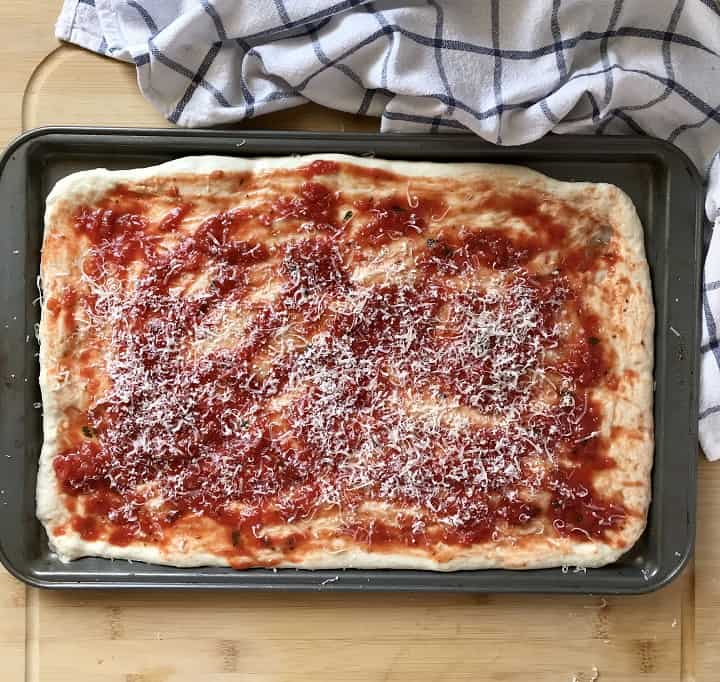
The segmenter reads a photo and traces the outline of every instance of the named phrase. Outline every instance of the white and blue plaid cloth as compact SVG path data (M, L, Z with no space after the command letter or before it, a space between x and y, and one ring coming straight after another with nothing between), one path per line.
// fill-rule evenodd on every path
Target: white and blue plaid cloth
M380 116L382 131L471 131L491 142L510 145L532 141L548 133L649 134L675 143L690 156L707 181L707 217L720 226L720 1L712 0L388 0L373 2L354 0L65 0L56 29L58 37L102 54L135 63L140 90L170 121L186 127L224 124L310 101L344 111ZM700 421L700 441L709 459L720 459L720 227L710 243L702 300L703 322Z

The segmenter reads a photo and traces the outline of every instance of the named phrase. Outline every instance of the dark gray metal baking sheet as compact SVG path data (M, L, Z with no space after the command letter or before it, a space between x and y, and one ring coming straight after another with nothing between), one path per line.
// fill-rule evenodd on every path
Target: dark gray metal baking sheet
M89 588L281 589L524 592L639 593L657 589L677 576L691 555L695 532L699 319L702 230L702 184L689 159L671 145L648 137L550 136L530 145L498 148L477 138L461 135L388 135L246 131L240 132L119 129L44 128L30 131L13 142L0 160L0 488L0 560L11 573L30 584L42 587ZM151 165L182 156L209 154L248 156L300 154L336 152L412 160L492 162L525 165L558 179L616 183L633 199L642 220L656 306L655 361L655 463L653 473L653 497L646 531L634 549L614 565L582 572L569 568L525 571L488 570L447 573L392 570L322 571L212 568L183 569L88 557L63 565L49 550L46 536L35 516L35 482L42 437L37 349L33 328L39 319L37 285L45 197L54 183L69 172L97 167L126 168Z

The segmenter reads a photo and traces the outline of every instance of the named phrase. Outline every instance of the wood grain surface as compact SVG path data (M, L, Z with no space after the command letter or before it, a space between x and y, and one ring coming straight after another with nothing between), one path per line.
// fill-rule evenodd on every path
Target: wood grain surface
M699 529L695 561L673 585L653 595L632 597L339 594L49 592L26 588L0 570L0 680L11 682L70 682L291 681L466 681L610 682L718 680L720 651L717 632L720 609L720 465L700 465ZM51 31L60 6L59 0L7 1L0 5L0 56L3 66L0 141L5 144L22 129L51 124L161 126L168 125L138 93L133 68L56 42ZM342 130L376 130L377 120L338 114L311 105L289 112L279 112L238 127Z

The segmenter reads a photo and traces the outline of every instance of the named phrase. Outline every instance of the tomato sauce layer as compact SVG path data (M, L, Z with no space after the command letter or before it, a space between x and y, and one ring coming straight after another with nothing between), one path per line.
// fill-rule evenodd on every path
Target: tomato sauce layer
M291 557L336 538L351 538L378 551L405 546L470 545L533 533L600 541L626 521L622 501L606 498L595 484L597 474L614 466L600 431L601 407L591 398L593 389L612 380L614 363L600 323L584 302L583 276L612 264L612 243L578 242L568 226L578 215L548 210L542 196L485 191L472 198L477 215L494 215L493 225L455 222L456 202L438 190L413 190L408 180L332 162L318 162L288 174L292 181L272 198L249 202L253 181L240 180L234 206L197 221L194 204L180 196L165 216L151 218L145 196L122 186L99 205L82 207L74 216L74 230L87 247L82 265L86 287L47 300L48 313L86 322L86 342L104 350L96 372L107 380L53 462L58 481L73 510L71 528L87 540L102 539L121 546L137 540L165 543L175 527L196 516L211 519L227 530L228 554L246 558L268 550ZM345 192L337 177L350 178L377 184L377 192ZM333 530L309 535L306 522L332 518ZM513 229L518 220L532 229Z

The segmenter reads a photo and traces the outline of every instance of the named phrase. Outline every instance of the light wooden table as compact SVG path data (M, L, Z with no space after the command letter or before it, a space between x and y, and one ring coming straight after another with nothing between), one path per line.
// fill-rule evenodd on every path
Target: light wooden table
M0 570L0 679L4 681L79 682L89 681L150 682L245 680L369 681L492 680L559 682L713 681L720 679L720 637L716 636L720 603L720 465L700 464L699 530L696 559L673 585L653 595L621 598L533 596L267 594L261 593L213 594L88 592L84 593L47 592L26 588ZM0 143L5 143L23 129L45 124L167 125L139 95L132 68L55 42L52 29L59 7L59 0L6 0L0 6L0 95ZM342 115L310 106L247 123L251 127L375 130L377 121Z

